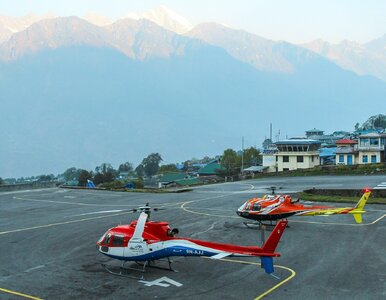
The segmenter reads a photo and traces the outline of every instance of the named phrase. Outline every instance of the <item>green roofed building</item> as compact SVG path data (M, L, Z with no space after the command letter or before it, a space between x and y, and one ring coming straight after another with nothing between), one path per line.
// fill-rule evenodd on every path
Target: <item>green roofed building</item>
M177 180L174 182L179 186L190 186L200 184L201 182L198 178L194 177L185 179Z
M219 164L218 160L217 160L210 162L206 165L198 170L198 172L197 172L199 176L204 176L217 175L217 170L224 170L224 168Z
M192 179L189 175L190 174L184 173L170 172L162 175L158 180L158 186L159 188L166 187L178 184L180 182L182 183L178 185L188 185L183 183L186 181Z
M188 178L189 178L189 175L185 173L169 172L171 173L167 173L163 174L159 179L159 182L167 183Z

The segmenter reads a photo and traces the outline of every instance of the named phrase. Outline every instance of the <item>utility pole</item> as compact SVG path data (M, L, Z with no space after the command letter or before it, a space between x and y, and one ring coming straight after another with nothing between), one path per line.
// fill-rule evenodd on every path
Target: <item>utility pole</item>
M243 175L243 171L244 157L243 159L244 153L244 138L242 135L242 157L241 172L242 176Z

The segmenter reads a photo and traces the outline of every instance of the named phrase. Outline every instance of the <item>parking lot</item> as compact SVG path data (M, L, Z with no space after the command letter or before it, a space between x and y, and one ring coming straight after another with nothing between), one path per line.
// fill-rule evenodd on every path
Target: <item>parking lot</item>
M169 221L171 227L177 227L180 232L179 236L242 245L261 245L261 234L259 230L245 227L241 218L236 215L236 210L246 199L269 192L268 187L273 184L279 187L277 193L295 193L306 188L319 187L350 188L373 187L385 180L385 176L279 178L220 184L195 188L192 192L159 194L114 192L88 190L53 189L0 193L0 299L186 299L252 299L264 297L268 299L386 299L386 246L385 231L386 207L379 205L367 205L362 224L356 224L351 215L338 215L326 217L294 217L289 220L290 226L284 234L277 250L282 256L275 260L275 274L279 279L269 276L260 267L258 258L226 259L219 261L202 258L173 258L173 265L177 272L154 269L148 269L143 281L111 275L102 268L101 264L112 260L98 253L94 244L106 230L118 224L125 224L137 218L138 214L129 213L128 210L148 203L152 206L166 208L151 215L153 220Z

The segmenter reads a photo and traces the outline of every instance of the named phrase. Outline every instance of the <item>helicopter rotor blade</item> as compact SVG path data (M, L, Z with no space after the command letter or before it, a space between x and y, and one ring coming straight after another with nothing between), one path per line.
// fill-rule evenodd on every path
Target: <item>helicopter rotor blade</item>
M145 226L148 216L145 212L141 212L141 213L138 219L133 236L132 237L129 242L138 242L142 241L142 235L144 231Z

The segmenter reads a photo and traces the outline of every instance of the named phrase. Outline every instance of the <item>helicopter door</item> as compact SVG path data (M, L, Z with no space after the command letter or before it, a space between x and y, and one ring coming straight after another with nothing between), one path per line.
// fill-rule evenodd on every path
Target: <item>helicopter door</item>
M110 243L111 246L109 248L109 254L120 257L123 257L124 253L124 236L122 235L112 235L112 240Z
M142 239L142 241L134 240L135 241L130 240L127 247L124 248L124 253L125 257L132 257L141 256L146 254L149 252L148 247L148 245L145 240L144 242Z

